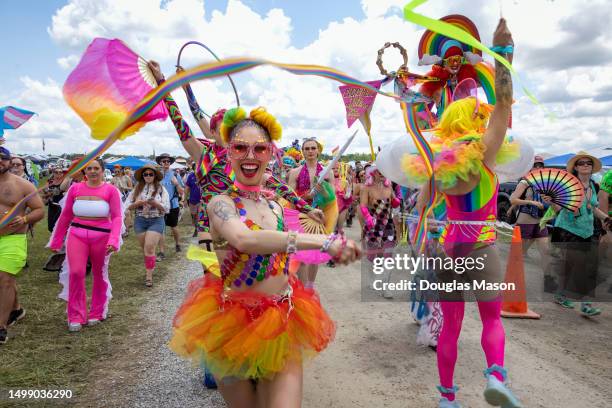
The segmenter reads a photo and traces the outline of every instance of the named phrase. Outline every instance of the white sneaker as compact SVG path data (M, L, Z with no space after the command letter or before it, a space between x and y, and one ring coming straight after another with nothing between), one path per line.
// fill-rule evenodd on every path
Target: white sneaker
M68 326L68 331L71 332L77 332L81 330L82 326L80 323L69 323Z
M454 401L450 401L446 398L445 397L441 397L439 401L439 403L438 408L462 408L460 404L455 400Z
M89 319L87 325L88 327L94 326L102 322L98 319Z

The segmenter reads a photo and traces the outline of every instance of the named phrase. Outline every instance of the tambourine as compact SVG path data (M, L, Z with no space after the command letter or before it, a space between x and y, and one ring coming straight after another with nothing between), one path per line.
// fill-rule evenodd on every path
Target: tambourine
M390 43L386 42L382 48L378 50L377 55L378 53L377 61L376 59L376 64L379 68L381 74L387 77L392 76L388 72L383 66L382 57L384 53L387 48L392 47L397 48L402 56L403 60L403 64L398 68L398 71L407 71L408 57L406 49L398 42Z

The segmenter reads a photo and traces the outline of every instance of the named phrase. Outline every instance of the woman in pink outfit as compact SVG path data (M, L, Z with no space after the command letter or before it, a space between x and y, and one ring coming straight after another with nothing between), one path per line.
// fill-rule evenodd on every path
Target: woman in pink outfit
M65 204L50 241L49 248L55 252L60 250L66 237L66 253L69 269L67 285L62 282L67 290L67 310L69 331L79 331L84 324L95 325L106 318L111 294L111 287L108 275L108 266L110 255L119 249L120 245L123 214L119 190L110 184L104 182L104 162L100 159L95 159L84 169L86 180L72 185L68 191ZM92 266L93 284L89 315L87 311L87 304L85 284L86 266L89 258Z

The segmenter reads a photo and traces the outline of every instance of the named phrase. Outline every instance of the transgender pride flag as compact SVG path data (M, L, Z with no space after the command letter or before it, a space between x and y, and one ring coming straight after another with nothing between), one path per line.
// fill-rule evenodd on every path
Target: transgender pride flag
M18 108L11 106L6 106L1 108L0 109L0 136L2 136L4 132L4 129L16 129L22 125L36 113L30 111Z

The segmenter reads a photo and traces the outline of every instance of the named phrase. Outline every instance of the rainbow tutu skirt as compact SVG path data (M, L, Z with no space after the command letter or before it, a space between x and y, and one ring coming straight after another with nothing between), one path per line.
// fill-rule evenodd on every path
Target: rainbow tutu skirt
M217 379L232 377L243 379L271 378L275 373L282 371L288 362L302 363L325 349L335 335L335 325L321 305L317 294L313 290L304 288L301 282L294 277L290 279L288 292L281 295L268 295L252 291L240 292L224 290L222 280L207 274L191 283L185 300L174 318L174 334L169 346L178 354L191 359L197 364L203 363Z

